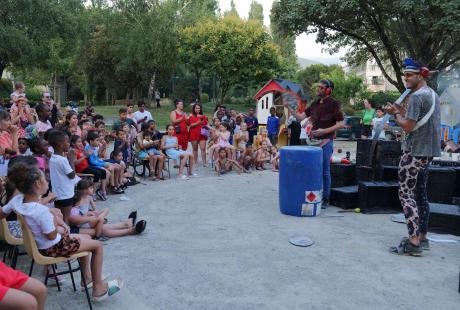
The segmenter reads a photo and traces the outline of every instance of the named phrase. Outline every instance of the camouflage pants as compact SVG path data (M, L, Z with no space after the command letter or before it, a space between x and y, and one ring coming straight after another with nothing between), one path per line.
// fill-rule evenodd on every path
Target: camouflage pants
M428 225L429 209L426 187L428 176L428 165L432 158L426 157L415 157L409 152L404 152L401 157L398 170L399 186L399 197L407 223L408 232L409 236L416 236L419 234L426 234Z

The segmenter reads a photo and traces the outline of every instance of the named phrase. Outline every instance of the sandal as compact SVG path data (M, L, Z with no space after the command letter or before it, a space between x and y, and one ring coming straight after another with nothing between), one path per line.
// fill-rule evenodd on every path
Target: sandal
M135 229L135 234L139 234L143 232L145 230L147 222L144 220L142 220L137 223L136 222Z
M179 165L174 165L173 168L178 169L179 167Z
M98 240L99 241L104 242L108 240L109 240L109 238L105 236L101 235L102 236L96 236L95 235L94 240Z
M124 281L120 278L118 278L107 282L108 287L107 291L103 294L99 296L93 296L93 299L97 302L101 302L105 300L109 297L113 295L122 289L124 285Z
M132 226L135 226L137 219L137 211L133 211L129 214L128 219L132 219Z
M93 281L89 281L91 282L87 282L87 287L88 289L92 288L93 284ZM105 281L109 276L109 274L107 275L102 274L102 281ZM80 291L85 291L85 287L80 283Z

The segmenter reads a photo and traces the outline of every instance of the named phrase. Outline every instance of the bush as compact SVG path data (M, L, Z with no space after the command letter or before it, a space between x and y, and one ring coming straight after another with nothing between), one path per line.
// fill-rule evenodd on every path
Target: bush
M209 95L206 93L202 93L200 97L200 101L203 103L208 103L209 101Z
M369 100L373 105L375 107L380 107L384 106L389 102L394 102L400 95L400 93L396 91L388 91L384 92L380 91L380 92L373 93L369 99Z
M6 79L0 79L0 98L6 99L9 100L9 96L11 92L12 94L12 83L10 80Z
M41 98L43 91L42 87L36 86L28 88L27 87L26 92L27 97L30 101L34 101L38 102L41 101Z

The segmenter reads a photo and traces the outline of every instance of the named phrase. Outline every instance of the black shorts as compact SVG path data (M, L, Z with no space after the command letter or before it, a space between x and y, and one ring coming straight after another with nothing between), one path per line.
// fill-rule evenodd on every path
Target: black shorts
M105 180L106 178L106 173L105 169L96 167L90 167L92 166L88 167L84 170L83 169L82 173L95 175L93 181L96 183L100 181L98 180Z
M55 207L60 208L72 207L74 202L73 196L72 198L70 198L62 200L56 200L54 203Z

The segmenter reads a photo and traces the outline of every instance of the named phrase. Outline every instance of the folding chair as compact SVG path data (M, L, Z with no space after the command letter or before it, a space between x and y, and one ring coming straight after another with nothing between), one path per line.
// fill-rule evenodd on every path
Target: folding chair
M0 222L0 240L2 240L6 242L8 246L8 248L5 252L3 258L3 262L5 262L7 254L8 253L10 253L11 259L12 259L11 268L15 269L16 268L17 260L18 256L22 254L23 253L19 253L19 246L24 244L23 243L23 239L21 238L17 238L10 233L6 219L1 219Z
M88 289L79 258L85 257L89 255L89 252L82 252L74 254L69 257L48 257L41 254L38 249L32 233L30 229L22 215L17 214L17 216L22 228L24 245L27 253L32 259L31 268L30 266L29 276L32 274L34 263L46 266L51 266L53 271L51 275L47 272L44 283L47 285L48 278L51 276L55 278L58 291L61 291L60 285L57 276L71 273L70 274L74 291L77 291L73 274L75 272L80 271L81 275L81 280L84 286L87 299L90 310L92 310L92 306ZM59 263L67 263L68 267L68 271L56 272L55 265ZM76 259L78 263L78 268L72 269L70 261Z

